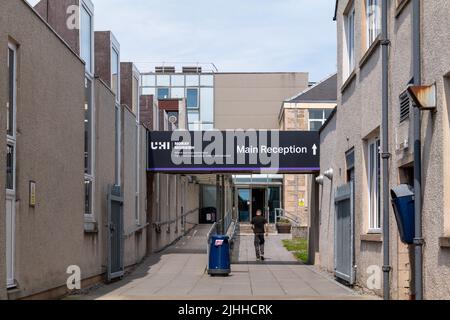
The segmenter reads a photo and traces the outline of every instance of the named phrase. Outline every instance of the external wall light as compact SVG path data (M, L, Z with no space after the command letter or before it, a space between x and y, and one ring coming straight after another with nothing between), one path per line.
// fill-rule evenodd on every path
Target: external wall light
M328 178L329 180L333 180L334 172L335 171L331 168L327 170L324 174L324 176Z
M325 176L321 175L319 176L315 179L317 184L322 185L323 185L324 181L324 177Z

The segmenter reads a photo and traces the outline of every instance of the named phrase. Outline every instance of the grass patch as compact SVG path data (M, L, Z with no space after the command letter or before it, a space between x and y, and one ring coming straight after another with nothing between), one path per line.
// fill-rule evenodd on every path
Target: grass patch
M293 253L296 258L304 263L308 263L308 243L306 239L295 239L293 240L284 240L282 241L285 248L289 251Z

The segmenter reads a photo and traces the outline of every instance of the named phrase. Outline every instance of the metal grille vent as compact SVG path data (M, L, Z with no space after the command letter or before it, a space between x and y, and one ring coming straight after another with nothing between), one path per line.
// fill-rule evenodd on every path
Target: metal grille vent
M175 73L175 67L171 66L157 66L159 67L155 67L155 72L158 73Z
M187 66L189 67L183 67L183 73L202 73L202 68L200 67L193 67Z
M408 119L409 119L410 113L411 103L409 95L406 91L400 95L400 124Z

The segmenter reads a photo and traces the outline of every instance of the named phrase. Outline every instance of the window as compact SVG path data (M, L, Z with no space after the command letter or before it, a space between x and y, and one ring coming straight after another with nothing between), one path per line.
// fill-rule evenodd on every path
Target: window
M356 181L355 180L355 153L353 147L351 150L346 153L346 180L348 183Z
M185 85L184 79L184 75L173 75L171 79L171 86L178 87L184 87Z
M191 123L195 123L199 122L200 118L199 120L199 113L197 111L193 111L192 113L192 111L188 113L188 122Z
M88 215L92 215L93 206L92 205L92 187L94 178L93 177L93 111L93 91L92 81L86 78L85 81L85 101L84 105L85 119L85 135L84 151L85 167L85 210L84 214Z
M151 95L155 96L156 91L155 88L142 88L142 95Z
M330 115L333 109L309 109L309 131L319 131Z
M345 55L344 68L346 77L349 77L353 71L355 67L355 8L353 3L348 12L344 17L345 35L345 45L346 43L345 50L346 50Z
M170 85L170 76L168 75L158 75L157 78L157 86L165 86L169 87Z
M86 78L85 83L85 102L84 107L85 121L84 119L85 125L85 145L84 143L85 173L90 175L92 166L91 165L92 156L91 152L92 130L92 82Z
M93 47L93 22L92 13L82 4L81 9L81 19L80 42L80 49L81 57L85 62L85 68L87 73L93 73L93 61L92 57Z
M156 82L155 77L154 75L142 75L142 86L146 87L149 86L155 86Z
M158 99L168 99L169 97L169 88L158 88L158 95L157 93Z
M200 85L203 86L207 86L211 87L214 86L214 76L212 75L201 75L200 78Z
M138 78L134 77L133 76L132 85L132 110L135 115L138 115L139 111L139 82Z
M180 99L185 97L185 89L183 88L172 88L171 91L171 98Z
M187 75L186 78L186 86L199 86L199 75Z
M6 189L10 190L14 190L15 189L14 184L14 156L14 146L9 144L7 144L7 148L6 153L7 157L6 166Z
M367 48L369 48L381 32L381 10L379 0L366 0L366 23L367 35L366 33L367 39Z
M116 94L116 101L120 101L119 90L119 55L118 51L114 48L111 48L111 87L112 91Z
M6 110L7 114L6 121L7 119L7 135L14 137L15 135L15 112L16 112L15 108L16 100L15 102L16 94L16 62L15 51L12 47L8 49L8 80L9 86L8 90L9 98L6 105L7 106Z
M201 88L200 90L201 94L200 97L201 121L205 123L213 123L214 119L214 89L212 88Z
M85 180L85 214L88 215L92 215L92 181L88 180Z
M377 138L372 140L368 144L368 181L369 191L368 189L369 197L369 232L379 232L381 229L380 191L381 175L380 147L380 140Z
M16 101L17 93L17 49L15 45L9 43L8 48L8 56L7 61L8 69L8 73L7 77L8 81L8 99L6 105L6 121L7 127L6 164L6 189L12 191L14 194L15 186L15 179L16 137L16 113L17 105Z
M187 108L190 109L198 109L199 105L198 89L194 89L191 88L187 89Z

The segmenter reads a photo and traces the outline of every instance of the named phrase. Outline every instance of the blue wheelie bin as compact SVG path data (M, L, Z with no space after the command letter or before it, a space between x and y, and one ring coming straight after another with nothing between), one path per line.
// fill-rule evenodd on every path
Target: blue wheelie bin
M208 274L212 276L216 275L227 276L231 273L230 256L230 242L228 236L218 235L214 235L211 239L210 245L208 270Z
M413 244L415 235L415 211L414 190L411 186L407 185L401 185L391 190L392 201L400 235L402 242L406 244Z

